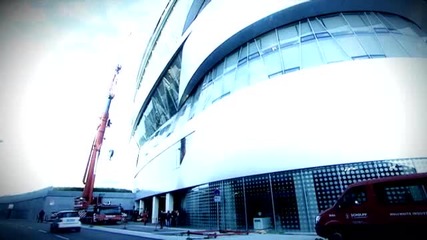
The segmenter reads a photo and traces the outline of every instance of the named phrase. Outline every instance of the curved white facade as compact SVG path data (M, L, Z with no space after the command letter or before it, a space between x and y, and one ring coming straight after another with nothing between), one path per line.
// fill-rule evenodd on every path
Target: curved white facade
M153 160L142 168L137 186L143 186L151 190L168 191L223 179L267 172L367 160L422 157L427 156L427 111L427 87L425 76L427 76L427 59L403 59L381 59L339 63L297 72L263 82L247 88L219 102L191 120L184 129L176 130L183 135L191 137L191 142L187 143L185 160L179 165L179 149L180 145L164 140L151 150L155 153ZM172 181L160 181L148 182L144 179L156 179L161 171ZM339 67L340 72L335 71Z
M268 215L287 228L311 231L310 216L324 207L319 199L322 194L316 184L318 176L314 172L346 166L351 167L395 161L416 172L427 172L427 53L426 20L427 3L422 1L326 1L247 1L230 1L222 0L199 2L183 1L170 1L143 59L135 97L135 116L133 138L139 147L135 177L135 187L138 200L150 202L153 213L158 208L172 209L186 206L190 195L181 192L205 184L222 186L230 180L253 176L268 176L273 193L274 173L292 174L295 209L292 213L300 217L297 224L277 216L281 215L267 207ZM304 191L313 187L313 196L301 200L299 191ZM370 170L378 175L358 175L357 179L380 177L383 170ZM241 225L238 220L226 219L224 223L231 221L238 229ZM299 176L309 179L299 188ZM348 184L341 179L335 184L341 188ZM192 225L196 215L187 209ZM158 197L165 194L166 202L162 204ZM237 200L232 209L239 215ZM301 208L312 209L302 215ZM253 216L245 210L246 220ZM340 193L336 190L330 198Z

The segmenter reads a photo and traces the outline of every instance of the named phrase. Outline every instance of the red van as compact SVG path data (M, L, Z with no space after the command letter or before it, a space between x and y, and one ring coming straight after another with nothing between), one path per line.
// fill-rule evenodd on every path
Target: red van
M346 239L427 239L426 235L427 231L427 173L418 173L413 174L381 178L358 182L348 186L348 187L334 205L330 208L322 212L316 217L315 224L316 233L320 236L331 240Z

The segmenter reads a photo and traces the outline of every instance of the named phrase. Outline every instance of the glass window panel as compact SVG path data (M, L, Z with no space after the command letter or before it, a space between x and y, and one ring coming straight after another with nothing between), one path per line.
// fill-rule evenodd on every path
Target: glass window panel
M421 30L414 24L413 23L403 19L400 17L393 15L384 14L382 19L383 19L388 22L400 33L412 36L421 36Z
M366 16L368 21L371 26L371 28L385 28L385 24L384 26L381 21L378 18L375 13L371 12L367 13L366 12Z
M276 31L273 30L263 35L255 41L260 45L258 46L261 51L262 51L268 48L272 48L276 46L277 46L278 42L276 34Z
M383 21L388 23L394 29L398 30L403 28L403 29L409 25L407 21L405 21L400 17L393 15L377 14L382 16L379 18Z
M200 106L200 101L199 101L202 90L201 87L198 87L194 95L191 97L189 98L192 98L192 102L191 109L189 116L190 119L194 117L198 112L199 114Z
M415 57L427 57L427 45L422 39L410 37L411 36L395 34L394 36L400 43L405 49L410 56Z
M397 30L394 27L387 18L385 18L383 14L381 14L377 13L376 15L378 18L383 24L384 25L385 25L388 30Z
M236 67L238 60L238 51L233 52L233 53L226 57L225 62L225 67L224 71L226 72Z
M211 92L211 103L215 102L215 101L223 95L223 78L221 77L214 81Z
M300 49L299 44L294 44L294 45L284 48L281 49L282 53L282 59L284 63L284 69L292 69L300 67L301 63L300 56Z
M346 21L340 16L342 15L334 15L336 16L332 16L321 18L321 20L328 31L333 35L351 34L352 32Z
M212 81L211 84L210 84L204 89L203 90L200 96L199 100L201 104L201 109L204 109L211 104L212 100L212 96L213 86Z
M344 16L347 21L351 27L354 32L368 32L370 31L369 22L367 22L367 18L363 15L357 14L345 14Z
M306 36L304 35L312 34L312 31L307 21L308 20L303 20L305 21L301 21L300 30L301 28L301 36Z
M247 59L248 53L248 48L246 43L245 45L241 47L239 54L238 61L239 59L239 64L243 59Z
M251 85L259 81L266 79L267 76L266 73L263 62L261 58L257 58L250 61L249 62L249 68L250 72L249 77L249 81Z
M227 72L227 73L223 75L224 84L223 85L223 92L233 92L236 88L236 81L234 81L235 78L236 70L231 70L233 71Z
M207 95L205 90L203 89L200 93L198 98L195 110L196 113L201 113L199 112L203 111L204 107L205 107L205 103Z
M191 97L187 99L183 106L180 110L176 116L175 126L172 128L174 129L172 130L181 128L189 119L190 112L193 104L192 103L193 97L192 99Z
M278 33L280 45L281 44L292 42L299 41L298 24L295 24L291 26L278 29Z
M254 54L258 54L259 57L259 52L256 44L255 41L253 41L249 43L248 57L249 56L253 56ZM250 57L249 60L251 59Z
M282 68L281 64L280 53L279 51L275 51L271 53L266 55L263 55L264 63L266 70L267 75L275 74L279 72L281 72Z
M144 124L145 130L145 138L147 139L157 130L154 115L154 108L153 101L151 100L144 114L145 118Z
M322 39L319 39L319 45L325 59L327 63L337 62L345 60L349 60L351 59L344 51L340 46L333 38L326 38Z
M213 69L212 74L212 79L215 79L223 74L224 68L224 61L222 61L218 64L217 64L215 68Z
M249 73L248 64L247 63L240 65L236 70L235 85L235 89L239 89L249 85Z
M320 21L316 18L312 18L308 20L310 21L309 22L315 33L324 32L326 30L324 26L322 25L321 21Z
M402 47L391 35L387 34L378 34L377 36L379 41L382 46L382 47L384 50L384 54L388 57L401 57L408 56L408 55Z
M384 53L375 35L371 34L357 34L358 38L358 39L362 45L368 55L384 55Z
M211 83L212 79L212 71L209 72L209 73L204 76L204 80L202 85L202 89L203 89L208 85Z
M341 35L343 36L338 36L335 38L338 43L346 53L348 56L353 57L361 56L366 55L365 51L364 51L359 42L357 39L355 39L354 35Z
M138 140L138 144L141 145L145 142L147 138L146 137L146 131L144 125L145 124L141 124L142 123L144 123L146 118L144 116L141 118L140 124L139 124L138 124L134 134L135 138L136 139Z
M314 41L310 41L312 42L308 42L301 45L302 66L300 67L304 68L318 65L322 64L322 57L316 42Z

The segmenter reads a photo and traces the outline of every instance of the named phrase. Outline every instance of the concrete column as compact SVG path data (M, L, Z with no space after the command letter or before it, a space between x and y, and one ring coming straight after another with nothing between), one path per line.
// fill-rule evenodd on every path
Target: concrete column
M159 205L159 198L155 196L153 196L152 201L152 209L151 216L152 222L150 223L157 223L158 221L157 217L158 219Z
M167 193L166 196L165 210L167 211L171 211L171 213L174 209L173 208L174 202L173 195L171 193Z

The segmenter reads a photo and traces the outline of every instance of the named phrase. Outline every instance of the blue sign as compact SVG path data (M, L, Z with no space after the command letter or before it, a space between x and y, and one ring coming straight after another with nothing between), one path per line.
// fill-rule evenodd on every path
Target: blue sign
M216 196L220 196L220 190L217 188L216 188L213 193L215 197Z

